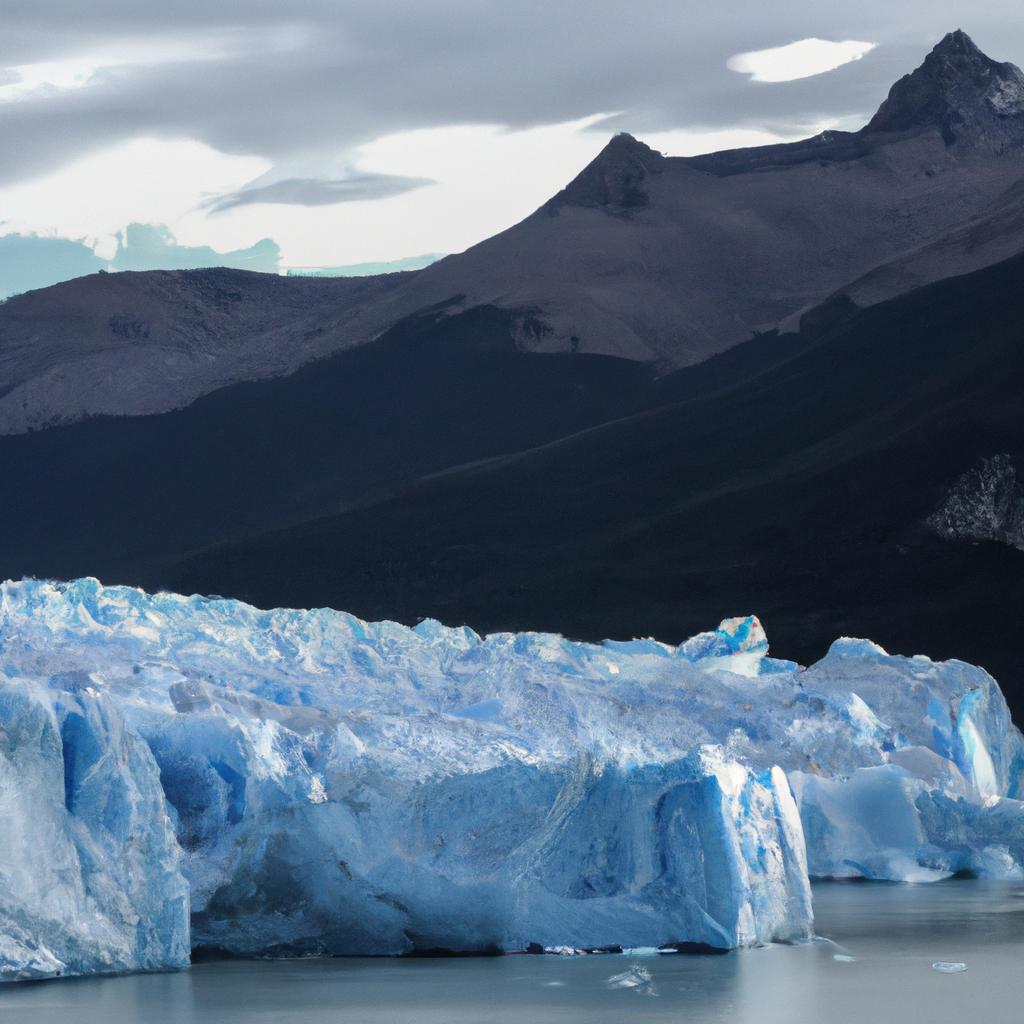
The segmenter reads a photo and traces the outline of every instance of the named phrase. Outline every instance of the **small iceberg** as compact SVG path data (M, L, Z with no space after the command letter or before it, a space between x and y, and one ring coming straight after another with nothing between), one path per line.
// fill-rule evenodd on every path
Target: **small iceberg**
M657 995L649 969L635 964L629 970L609 977L607 983L608 989L630 989L646 995Z

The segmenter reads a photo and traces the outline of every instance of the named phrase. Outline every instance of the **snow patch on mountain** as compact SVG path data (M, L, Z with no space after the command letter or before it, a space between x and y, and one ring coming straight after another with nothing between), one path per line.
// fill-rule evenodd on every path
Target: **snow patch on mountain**
M1018 69L1013 69L1016 73L1014 77L1002 80L997 80L987 96L988 101L996 113L1002 116L1009 116L1024 113L1024 77Z

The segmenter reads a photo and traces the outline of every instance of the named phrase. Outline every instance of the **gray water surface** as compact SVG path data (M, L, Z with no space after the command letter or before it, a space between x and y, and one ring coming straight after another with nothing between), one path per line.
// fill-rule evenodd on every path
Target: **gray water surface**
M235 1024L242 1021L288 1024L415 1024L588 1022L671 1021L680 1024L774 1024L914 1024L1007 1024L1024 1021L1024 885L957 881L934 885L832 884L815 886L816 931L827 939L800 946L776 946L713 957L654 956L527 957L433 960L342 959L265 962L235 961L199 965L181 973L0 986L0 1021L19 1024ZM966 963L966 972L945 975L931 968L938 961ZM608 979L628 974L617 988Z

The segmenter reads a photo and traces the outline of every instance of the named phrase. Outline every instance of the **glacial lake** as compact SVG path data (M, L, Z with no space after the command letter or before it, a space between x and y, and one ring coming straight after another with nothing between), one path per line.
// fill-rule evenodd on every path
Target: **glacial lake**
M953 881L933 885L821 884L814 886L818 940L807 945L777 946L707 957L609 955L580 957L530 956L435 960L348 959L283 961L232 961L201 964L181 973L33 983L0 987L0 1020L14 1024L230 1024L271 1021L275 1024L414 1024L587 1022L670 1021L680 1024L783 1024L886 1024L904 1022L995 1024L1024 1020L1024 884ZM934 962L964 963L967 971L940 973L931 967Z

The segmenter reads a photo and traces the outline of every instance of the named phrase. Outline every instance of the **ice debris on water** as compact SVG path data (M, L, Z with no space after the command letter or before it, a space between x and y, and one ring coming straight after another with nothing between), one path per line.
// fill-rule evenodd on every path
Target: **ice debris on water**
M645 995L656 995L656 990L651 973L647 968L635 965L626 971L612 976L607 979L607 985L609 989L629 989Z
M994 679L968 664L891 656L869 641L843 639L808 670L768 657L765 633L754 616L732 620L677 647L651 640L579 643L542 633L480 635L427 620L412 629L327 610L259 610L237 601L144 592L83 579L61 585L28 579L0 586L0 979L181 966L196 945L242 954L401 954L419 950L677 948L721 949L808 938L812 931L809 875L924 881L967 870L986 878L1024 878L1023 745Z
M932 969L940 973L951 974L964 972L968 969L966 964L962 962L950 962L938 961L931 964Z

